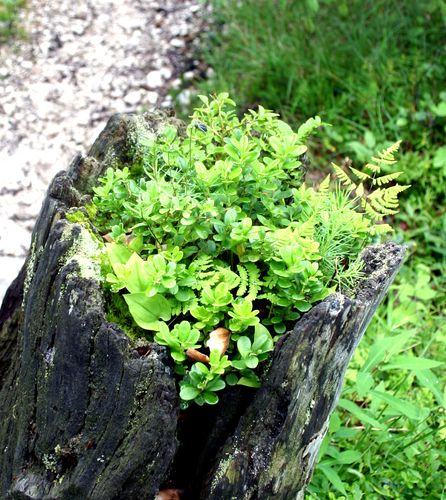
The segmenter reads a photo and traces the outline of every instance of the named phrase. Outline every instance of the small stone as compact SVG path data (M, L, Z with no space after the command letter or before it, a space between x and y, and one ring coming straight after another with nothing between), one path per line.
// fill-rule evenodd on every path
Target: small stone
M188 81L194 79L195 77L195 72L191 70L184 73L183 76L184 80Z
M178 94L176 98L178 103L184 108L188 107L190 105L192 94L191 90L187 89L184 90Z
M178 48L182 48L184 45L184 41L178 38L173 38L172 40L171 38L170 45L173 47Z
M153 105L157 103L158 99L159 96L157 92L151 91L147 91L149 92L146 92L144 101L146 101L151 104L153 104Z
M152 88L154 88L161 87L164 81L163 73L162 70L152 70L147 74L146 79L147 85Z
M141 102L141 91L137 90L132 90L124 97L124 101L128 104L131 105L135 105Z

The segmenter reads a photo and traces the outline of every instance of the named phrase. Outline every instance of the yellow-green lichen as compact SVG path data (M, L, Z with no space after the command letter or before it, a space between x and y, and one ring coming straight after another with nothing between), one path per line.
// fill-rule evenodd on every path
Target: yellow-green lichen
M68 224L64 229L62 235L62 240L72 240L73 244L65 256L64 261L65 266L71 262L76 262L79 268L78 275L83 278L88 279L94 279L101 282L100 258L102 251L100 241L86 228L82 224ZM80 230L78 235L72 235L75 228Z
M33 237L32 241L29 255L26 264L26 269L24 282L23 289L23 298L22 305L23 305L26 297L27 297L32 280L33 280L35 263L37 258L36 245L35 239Z

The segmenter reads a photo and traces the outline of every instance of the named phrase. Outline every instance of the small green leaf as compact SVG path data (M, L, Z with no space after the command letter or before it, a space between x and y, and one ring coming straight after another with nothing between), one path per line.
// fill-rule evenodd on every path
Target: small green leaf
M352 464L352 463L360 461L362 456L361 452L353 450L350 450L339 453L336 457L337 462L343 464Z
M244 360L246 364L247 367L251 369L255 369L258 366L259 362L257 356L253 355L249 355L248 357L244 358Z
M215 379L208 383L206 389L209 391L215 391L213 392L219 391L225 388L226 385L224 381L220 378L215 378Z
M374 380L372 375L368 372L363 372L361 371L357 373L356 380L356 389L359 396L361 398L365 397L368 393L374 384Z
M206 403L212 405L213 405L217 404L219 399L217 395L213 392L208 391L204 391L203 393L203 397Z
M236 385L239 379L234 373L229 373L226 377L226 383L231 386Z
M125 283L127 289L132 293L145 292L149 286L151 282L149 273L146 266L146 262L136 253L133 253L130 258L126 264L126 268L130 271L129 275Z
M175 361L180 363L186 360L186 356L184 353L176 351L171 351L171 356Z
M369 415L366 410L359 408L354 402L341 398L338 403L338 406L348 411L359 420L364 423L371 425L380 429L385 429L386 427L385 425Z
M240 385L255 388L260 388L261 386L260 382L256 379L249 377L244 376L240 378L237 385Z
M200 393L198 389L191 385L185 384L184 383L181 387L180 392L180 398L186 401L192 400L196 398Z
M444 363L430 359L412 356L397 356L393 357L391 363L385 365L381 367L381 370L403 369L414 370L420 370L436 368L443 365Z
M336 471L328 465L324 464L319 464L318 469L322 471L329 481L333 486L335 488L341 493L347 497L347 492L343 483L340 477Z
M106 245L107 254L109 259L112 266L117 263L126 264L132 255L133 252L123 245L115 243L111 243Z
M237 343L237 347L239 352L243 358L247 357L250 354L251 350L251 341L248 337L244 336L243 336L238 339Z
M230 208L226 211L224 218L224 221L226 225L228 225L234 223L237 219L238 217L236 209Z
M380 391L372 390L370 393L383 401L388 404L390 408L398 414L404 415L410 419L415 420L421 420L426 416L424 411L416 406L409 402L396 397L388 393L385 393Z
M259 323L259 324L255 325L255 329L254 340L252 347L252 351L258 354L267 352L272 351L274 347L274 343L271 335L266 327Z
M152 297L148 297L143 293L134 293L132 294L126 294L123 296L129 307L130 312L136 323L142 328L149 330L158 330L159 326L158 323L160 319L167 321L171 318L171 310L169 302L162 295L156 295Z

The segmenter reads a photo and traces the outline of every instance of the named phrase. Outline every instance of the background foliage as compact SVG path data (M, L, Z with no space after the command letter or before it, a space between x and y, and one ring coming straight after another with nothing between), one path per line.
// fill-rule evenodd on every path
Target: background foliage
M383 0L309 0L298 2L291 0L212 0L215 25L202 44L202 59L214 69L211 79L197 83L201 92L228 90L240 104L250 108L259 103L279 112L291 124L316 113L332 125L313 145L313 179L320 178L318 172L327 168L327 157L339 161L345 156L362 161L375 149L379 149L399 139L403 140L399 167L404 172L399 180L413 186L402 195L401 212L393 219L398 228L396 239L410 243L408 260L389 296L376 315L350 366L340 404L332 420L309 493L314 498L445 498L445 383L446 337L445 315L446 305L446 210L445 206L446 150L444 139L446 120L446 57L445 38L446 2L439 0L409 1Z
M8 40L8 38L17 33L21 33L17 25L18 13L20 8L24 7L26 2L25 0L0 0L0 43Z

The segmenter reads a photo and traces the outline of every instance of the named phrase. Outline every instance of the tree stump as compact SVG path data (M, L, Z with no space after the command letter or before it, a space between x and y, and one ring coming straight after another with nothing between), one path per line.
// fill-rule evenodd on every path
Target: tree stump
M22 270L7 292L0 313L0 395L1 409L0 440L0 497L7 499L153 499L162 489L182 490L181 499L303 499L329 419L337 403L347 365L372 316L402 263L404 248L393 243L368 247L363 255L366 276L351 299L337 292L310 310L277 344L270 365L264 369L262 389L229 387L216 407L196 407L181 412L172 364L164 347L152 344L138 351L124 331L106 319L95 240L84 226L66 220L67 209L83 205L95 181L116 159L127 160L137 126L156 131L167 122L181 128L182 123L159 112L141 115L117 115L112 117L86 157L77 156L67 171L58 174L50 186L33 233L31 250Z

